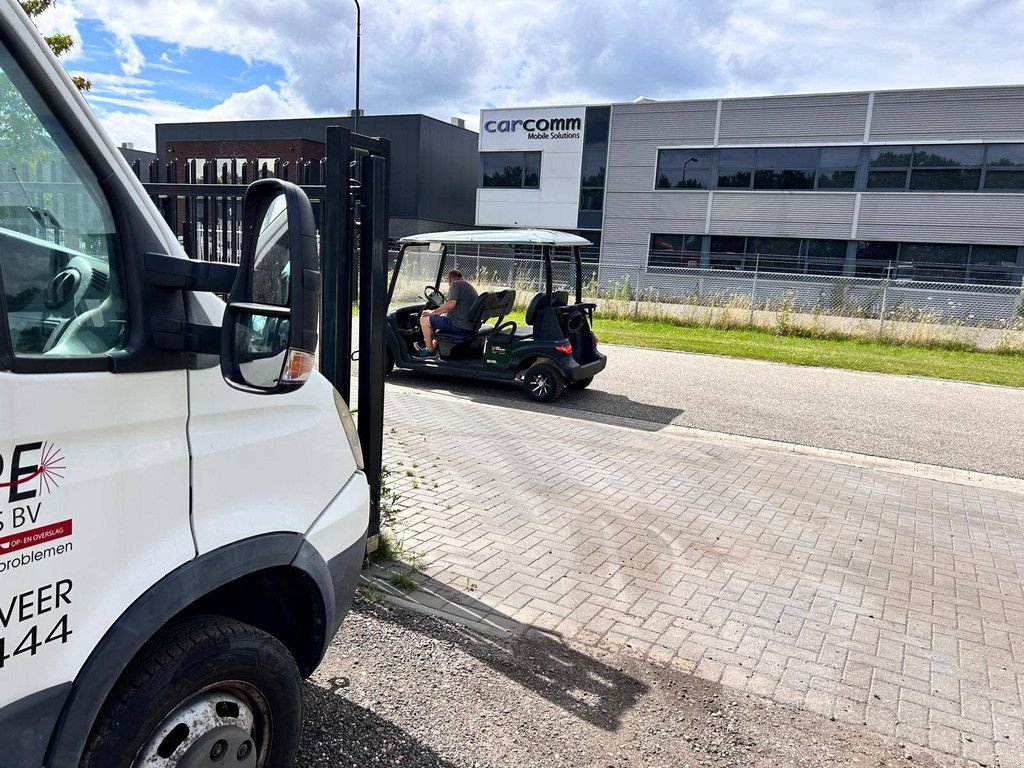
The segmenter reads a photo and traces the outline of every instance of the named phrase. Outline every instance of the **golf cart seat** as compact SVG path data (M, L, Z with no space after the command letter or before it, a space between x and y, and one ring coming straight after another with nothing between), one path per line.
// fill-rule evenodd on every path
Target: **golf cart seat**
M568 306L568 291L553 291L551 295L551 301L549 305L548 300L548 294L544 292L537 293L531 300L525 314L525 321L527 325L532 326L537 320L537 315L539 311L552 307Z
M441 347L442 356L447 356L453 347L484 338L494 330L494 325L485 326L484 321L491 319L497 319L498 323L513 310L516 294L515 289L504 289L498 291L480 293L470 309L469 320L473 325L473 329L458 333L439 332L434 335Z

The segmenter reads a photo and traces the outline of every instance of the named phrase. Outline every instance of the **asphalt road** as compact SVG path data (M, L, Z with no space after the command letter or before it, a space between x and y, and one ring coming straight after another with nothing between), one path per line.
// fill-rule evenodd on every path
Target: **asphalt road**
M1013 477L1024 478L1024 390L923 378L805 367L714 356L603 345L610 364L586 391L568 391L555 406L568 412L632 418L650 423L655 428L668 424ZM513 407L532 407L525 397L512 388L398 372L389 379L393 386L436 390Z
M870 733L866 728L834 722L827 718L732 690L651 664L592 649L575 648L550 633L502 640L453 623L360 599L304 690L305 729L296 765L305 768L685 768L850 768L886 765L895 768L966 768L966 763Z

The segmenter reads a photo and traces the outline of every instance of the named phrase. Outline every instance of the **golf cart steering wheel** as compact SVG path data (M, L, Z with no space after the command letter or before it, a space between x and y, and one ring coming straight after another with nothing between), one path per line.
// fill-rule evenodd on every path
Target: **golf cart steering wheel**
M424 290L424 295L428 305L434 309L438 308L444 304L446 300L444 295L433 286L427 285Z

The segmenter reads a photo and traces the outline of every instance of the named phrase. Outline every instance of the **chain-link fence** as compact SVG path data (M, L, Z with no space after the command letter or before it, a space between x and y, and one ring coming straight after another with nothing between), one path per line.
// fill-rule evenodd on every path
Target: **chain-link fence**
M825 335L880 336L903 342L958 341L969 347L1024 349L1024 286L990 285L740 270L659 267L647 269L644 265L588 262L583 265L583 293L586 300L598 302L602 316L656 320L722 327L760 327ZM543 263L534 253L526 252L509 257L507 248L452 245L448 247L450 265L459 268L479 290L502 287L515 287L519 306L527 304L534 293L544 289ZM552 276L555 289L575 290L575 267L565 254L556 254Z

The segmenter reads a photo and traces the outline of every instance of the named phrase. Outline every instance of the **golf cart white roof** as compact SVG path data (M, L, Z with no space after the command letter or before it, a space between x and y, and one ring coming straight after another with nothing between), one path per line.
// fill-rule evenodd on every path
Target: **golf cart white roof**
M504 229L502 230L461 230L418 234L401 238L400 243L420 244L441 243L507 245L528 244L558 246L590 246L591 242L582 237L564 232L544 229Z

